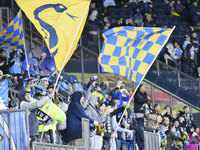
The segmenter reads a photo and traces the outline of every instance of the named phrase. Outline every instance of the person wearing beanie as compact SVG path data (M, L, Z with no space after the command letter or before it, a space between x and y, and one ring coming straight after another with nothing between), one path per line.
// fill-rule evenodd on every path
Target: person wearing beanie
M49 97L53 97L53 93L52 93L47 96L45 96L41 99L37 101L30 97L30 91L29 91L24 88L24 89L21 90L21 94L19 96L20 103L19 104L19 108L22 109L28 109L29 111L29 129L31 141L31 144L33 141L37 141L37 140L39 136L39 129L38 127L39 123L36 116L35 111L37 108L41 108L49 99Z
M66 116L64 112L58 107L57 106L57 105L52 102L51 101L55 94L55 92L50 92L52 93L48 94L48 90L39 85L35 85L36 91L36 95L38 99L38 101L42 100L45 97L49 98L48 99L48 101L39 109L46 113L47 113L48 110L48 115L54 120L51 123L44 126L45 125L39 125L39 132L40 136L43 130L44 132L44 135L42 141L46 143L54 143L55 145L56 138L55 140L56 135L55 130L56 132L56 127L59 122L62 123L66 121ZM38 118L36 119L41 120L43 119L38 117ZM44 130L43 129L44 127Z
M192 49L192 45L191 44L187 44L186 48L182 55L182 59L181 60L182 64L181 68L182 72L183 72L188 75L189 75L190 71L191 61L192 63L193 57L191 55L190 50Z

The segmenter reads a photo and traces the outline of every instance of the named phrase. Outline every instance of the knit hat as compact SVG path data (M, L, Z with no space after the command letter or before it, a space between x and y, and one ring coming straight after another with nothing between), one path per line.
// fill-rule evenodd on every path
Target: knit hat
M46 56L47 55L44 51L41 55L41 57Z

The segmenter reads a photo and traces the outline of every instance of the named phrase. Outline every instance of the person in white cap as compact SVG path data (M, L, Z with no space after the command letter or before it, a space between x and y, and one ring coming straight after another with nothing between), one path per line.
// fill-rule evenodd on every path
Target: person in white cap
M41 67L41 65L44 60L45 59L47 54L44 52L43 52L40 57L40 60L38 66L39 66L40 74L40 78L47 77L51 76L50 75L49 70L46 70Z

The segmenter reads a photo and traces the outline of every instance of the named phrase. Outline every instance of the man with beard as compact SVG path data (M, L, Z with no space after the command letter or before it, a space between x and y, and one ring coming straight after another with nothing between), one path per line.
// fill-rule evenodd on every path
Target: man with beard
M169 124L170 123L169 118L165 117L164 116L164 120L163 123L161 127L162 132L164 133L168 130Z
M148 110L145 112L147 122L145 126L144 125L144 129L147 131L156 130L160 127L155 124L157 123L152 120L153 118L153 116L154 114Z

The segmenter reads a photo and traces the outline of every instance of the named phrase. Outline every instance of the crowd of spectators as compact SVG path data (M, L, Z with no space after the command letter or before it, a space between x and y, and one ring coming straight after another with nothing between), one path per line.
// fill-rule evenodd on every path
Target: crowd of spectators
M138 128L137 120L133 118L133 113L127 104L122 103L128 101L131 93L126 90L124 82L118 81L117 85L112 88L109 87L109 82L107 78L103 79L99 86L96 81L99 76L93 76L90 80L90 82L83 85L79 83L76 77L72 75L67 78L66 76L59 76L58 82L57 86L50 78L49 74L57 79L59 74L55 72L53 73L41 68L41 62L45 59L46 53L41 54L41 60L38 64L35 60L35 57L31 51L27 51L27 59L25 59L24 52L20 50L14 50L7 54L9 57L6 56L6 51L1 48L1 53L0 79L1 83L7 79L10 83L8 87L17 90L19 102L18 103L12 99L12 93L9 93L9 102L3 104L9 109L29 109L29 120L30 142L39 141L44 127L44 134L42 140L43 142L78 146L82 146L82 128L81 119L84 118L89 119L90 123L91 137L91 148L96 149L114 149L112 150L121 149L128 149L130 145L137 147L135 133L137 132ZM48 117L51 117L50 122L38 115L38 111L48 112ZM127 110L119 126L118 124L119 119L125 109ZM56 86L54 91L53 92L54 86Z
M163 50L165 54L162 59L165 63L195 78L200 78L200 55L199 51L200 33L200 24L199 20L200 12L199 1L197 0L188 1L183 3L179 0L164 0L163 3L168 7L164 8L167 16L175 16L180 18L187 23L190 27L186 35L182 35L181 39L174 37L174 39L171 39L167 45ZM121 1L113 0L107 0L103 1L99 0L93 0L91 6L91 11L88 18L88 23L101 30L105 31L114 27L121 26L151 27L155 27L158 26L158 12L153 6L154 4L154 0L150 1L137 1L125 0ZM91 41L97 41L97 34L96 29L90 28L88 32ZM120 12L121 10L120 15L116 10L117 8ZM165 22L161 22L159 25L164 24L165 26ZM125 13L123 9L126 9ZM119 17L114 17L117 15Z
M159 145L160 143L160 148L168 150L184 149L189 150L189 149L198 150L200 145L199 127L195 125L194 119L190 113L190 107L188 106L184 106L182 111L179 111L179 113L175 113L177 112L171 110L170 106L165 106L164 110L162 112L160 109L160 105L156 103L153 107L147 104L144 106L146 110L145 113L144 130L148 132L150 132L157 133L160 137Z
M31 142L40 140L42 131L44 126L44 133L43 142L78 146L82 146L82 135L81 118L89 119L90 122L91 148L95 149L114 150L118 149L127 150L132 146L139 150L144 150L144 130L159 134L161 140L159 148L168 150L177 148L181 149L186 145L186 150L192 148L196 150L200 144L199 127L195 126L193 118L190 114L189 106L185 106L182 112L178 113L172 112L170 107L166 106L164 110L160 113L160 105L156 104L153 108L148 104L148 100L144 85L141 84L134 96L134 110L131 110L126 103L130 98L131 92L126 91L125 83L120 80L114 88L109 87L109 82L107 78L103 79L100 85L96 84L97 76L92 77L89 83L82 85L78 81L75 76L66 77L61 75L53 93L54 83L50 80L50 76L58 77L57 73L53 73L42 68L41 64L47 54L42 52L39 62L33 55L31 51L26 52L27 60L22 50L14 50L6 56L5 50L0 49L0 81L9 80L9 87L19 91L18 95L19 103L14 102L11 94L8 95L9 102L4 105L11 109L29 109L29 114L30 136ZM117 26L157 27L157 12L153 7L153 2L148 0L110 0L100 1L96 0L91 2L91 8L102 7L102 13L95 9L91 11L88 17L88 23L104 31ZM199 39L198 16L200 12L196 1L192 2L191 6L187 8L181 4L180 0L176 2L167 0L163 1L169 5L166 11L166 15L173 15L185 18L188 14L191 18L192 31L190 35L186 35L182 45L179 41L175 39L170 46L166 45L164 59L166 63L182 71L187 74L197 78L200 73L200 68ZM122 17L118 19L113 18L108 8L114 7L117 8L129 8L134 5L127 17ZM48 106L50 109L48 114L51 118L51 122L46 122L35 114L39 107L43 112L47 112ZM97 35L96 30L90 28L89 33L89 37L91 41L96 41ZM118 124L123 111L125 111L122 121Z
M160 148L168 150L177 148L182 149L185 145L187 150L188 149L192 148L197 149L200 141L199 132L199 127L196 126L190 111L189 106L185 106L180 113L172 112L170 107L167 105L163 111L160 110L160 104L155 104L153 108L148 102L148 101L145 85L140 85L134 96L134 109L130 109L127 103L132 93L127 90L124 82L119 80L115 87L109 87L109 79L104 78L99 86L97 83L98 76L93 76L87 84L81 86L76 77L72 75L67 77L61 76L54 92L53 93L54 84L47 75L44 78L43 73L39 79L35 71L38 67L33 59L33 55L31 52L27 52L28 56L28 63L24 71L19 65L21 72L9 73L12 75L5 74L1 70L0 77L1 81L7 80L11 80L9 87L18 90L19 103L12 102L12 94L9 95L10 103L5 107L12 109L29 109L29 120L30 142L36 141L40 140L43 127L45 126L44 131L43 142L78 146L82 146L82 131L81 118L89 119L90 123L90 129L91 133L90 142L92 149L121 150L128 150L130 146L134 146L137 149L144 150L144 131L158 133L160 137ZM5 55L5 51L1 49L1 53L6 61L5 65L9 66L11 72L14 65L18 65L19 60L23 63L25 60L23 51L15 50L9 54L14 56L8 59ZM48 107L50 108L48 114L51 118L51 122L47 122L36 115L39 107L43 112L47 112ZM126 111L119 125L118 123L123 111ZM41 60L45 59L45 54L41 53ZM55 78L59 77L57 73L52 74ZM31 78L28 77L28 71L30 71ZM4 70L4 63L3 64L0 69ZM38 70L39 74L42 70ZM12 65L9 61L13 62Z

